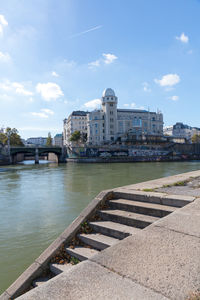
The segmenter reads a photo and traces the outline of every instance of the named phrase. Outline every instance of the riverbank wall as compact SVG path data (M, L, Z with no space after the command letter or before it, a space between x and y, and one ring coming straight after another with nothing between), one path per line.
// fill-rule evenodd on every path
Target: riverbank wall
M72 253L77 246L80 251L80 244L76 244L77 232L80 239L80 230L84 229L84 237L88 239L87 228L91 222L97 226L98 221L104 226L104 234L109 234L105 224L121 221L116 228L112 230L112 234L118 237L124 235L115 244L104 247L102 251L97 252L85 261L72 266L68 271L63 272L24 294L19 299L29 300L34 299L120 299L160 299L185 299L199 288L200 278L200 266L199 262L200 250L200 191L199 186L200 170L126 186L101 192L74 221L34 262L3 294L0 299L14 299L30 289L31 283L45 272L46 275L52 258L60 255L66 245ZM101 209L101 214L109 214L108 205L115 205L124 207L115 219L100 221L94 217ZM197 189L193 194L190 189L181 190L185 182L190 182L194 180ZM136 226L131 227L131 233L127 231L131 224ZM164 191L159 190L167 187L169 191ZM130 212L137 207L137 213ZM125 218L125 213L128 209L128 214ZM122 224L126 219L127 225Z
M146 145L142 144L138 145L117 145L93 146L73 147L68 149L67 162L87 163L102 162L131 162L154 161L173 161L196 160L200 160L200 144L183 144L167 143L169 144L151 145Z

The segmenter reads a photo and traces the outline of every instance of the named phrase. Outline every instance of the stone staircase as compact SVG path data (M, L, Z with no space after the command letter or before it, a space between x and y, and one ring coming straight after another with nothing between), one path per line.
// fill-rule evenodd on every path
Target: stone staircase
M157 200L143 198L135 200L127 197L124 194L119 197L114 197L117 199L107 200L102 208L96 211L94 216L87 220L86 224L89 229L87 232L81 231L75 236L75 243L69 244L64 247L64 251L69 259L61 264L53 262L49 264L48 275L38 278L32 282L32 287L36 287L44 283L61 273L70 270L77 263L91 258L100 251L112 246L128 236L136 234L146 227L163 217L164 217L173 212L179 207L184 206L178 201L168 202L165 200L163 205L161 200L159 204Z

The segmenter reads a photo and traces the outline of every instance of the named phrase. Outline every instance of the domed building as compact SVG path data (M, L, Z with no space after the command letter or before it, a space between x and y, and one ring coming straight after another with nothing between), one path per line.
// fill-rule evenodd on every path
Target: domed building
M73 132L78 130L85 136L87 132L87 143L91 145L102 145L106 143L111 143L124 138L129 133L137 136L141 135L158 136L163 136L163 115L159 112L157 113L139 109L117 109L118 99L113 89L108 88L103 91L101 99L101 108L92 112L74 111L68 118L64 120L64 145L69 145L70 137Z
M88 115L88 143L95 145L100 145L106 143L113 142L122 137L127 133L130 132L137 134L161 136L163 135L163 116L161 113L151 112L145 110L137 109L118 109L117 107L118 99L113 89L108 88L103 91L101 102L101 109L92 111Z

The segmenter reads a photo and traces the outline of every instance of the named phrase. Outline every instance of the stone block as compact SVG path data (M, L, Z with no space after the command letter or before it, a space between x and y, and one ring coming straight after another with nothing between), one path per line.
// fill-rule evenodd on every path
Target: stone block
M178 209L173 213L166 217L162 219L161 219L150 226L157 226L162 227L179 232L193 236L199 237L200 239L200 199L198 199L193 202L187 205L182 208Z
M78 299L87 300L103 300L108 299L119 300L136 300L140 299L145 300L167 300L166 297L140 285L111 271L92 262L87 261L77 265L70 271L57 276L42 286L35 289L20 297L19 300L39 300L43 299L58 300L62 299L73 300L80 300Z
M117 244L106 249L91 259L99 264L108 268L123 276L126 276L130 278L135 282L151 289L171 299L178 300L185 299L190 292L198 289L200 285L200 239L196 237L182 234L163 228L152 226L150 226L136 235L128 237Z
M18 278L6 291L10 297L11 298L15 298L17 297L27 289L31 286L30 285L35 278L41 275L43 271L41 267L38 263L35 262L27 268Z

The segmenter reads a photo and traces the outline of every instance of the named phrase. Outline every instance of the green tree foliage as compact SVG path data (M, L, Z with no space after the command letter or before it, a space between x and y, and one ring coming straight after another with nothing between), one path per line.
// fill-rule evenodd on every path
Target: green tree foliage
M52 146L52 139L51 134L49 131L46 143L46 146Z
M196 134L194 134L192 138L192 143L200 143L200 135Z
M19 134L18 133L17 129L15 128L11 129L13 128L7 127L5 131L5 133L0 133L0 142L2 145L6 145L8 142L8 138L10 138L10 145L13 146L24 146L24 145Z
M81 135L80 131L76 131L71 135L70 140L70 141L74 142L78 142L80 140L81 136Z

